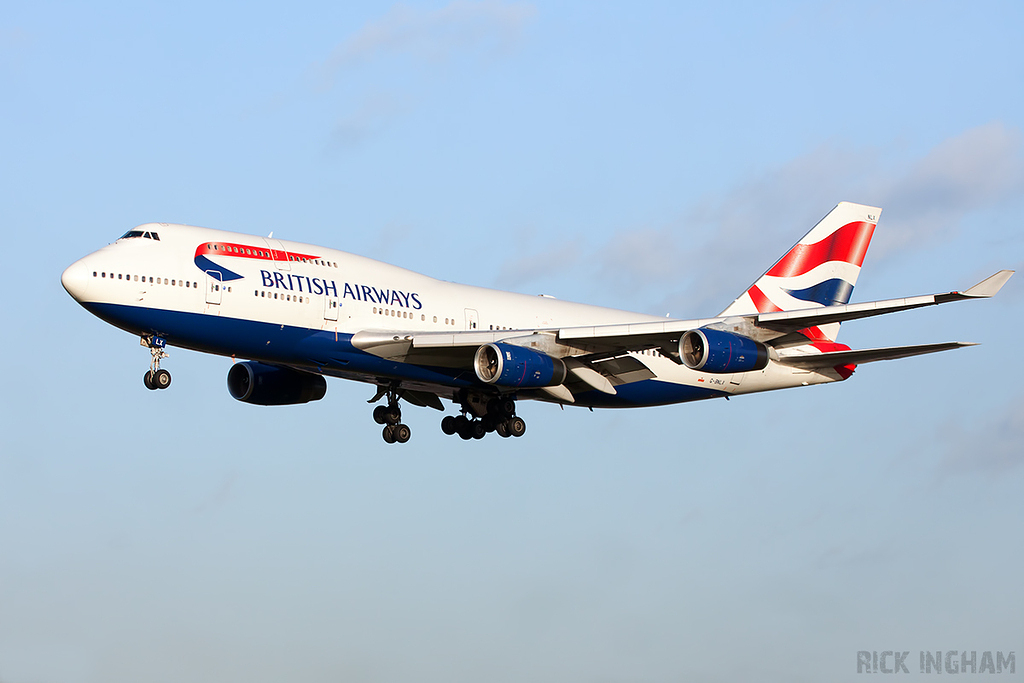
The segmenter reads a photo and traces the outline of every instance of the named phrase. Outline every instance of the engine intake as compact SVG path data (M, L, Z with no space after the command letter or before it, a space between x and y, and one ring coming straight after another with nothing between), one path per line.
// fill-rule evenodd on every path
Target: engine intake
M687 331L681 338L679 344L679 353L685 365L694 370L701 370L712 373L735 373L762 369L767 365L769 358L768 349L764 344L742 336L714 329L703 328Z
M327 383L323 376L268 365L253 361L248 361L234 364L229 371L227 377L228 390L232 397L240 401L257 405L294 405L322 399L326 393Z
M474 370L478 378L483 382L500 386L529 388L562 385L567 373L564 361L527 348L503 343L493 343L478 347L474 357Z

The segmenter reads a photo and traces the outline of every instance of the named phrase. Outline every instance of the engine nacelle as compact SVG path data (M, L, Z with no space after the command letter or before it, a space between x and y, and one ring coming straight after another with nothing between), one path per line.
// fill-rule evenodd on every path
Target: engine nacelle
M227 375L228 390L232 397L243 402L259 405L294 405L322 399L326 393L327 383L323 376L268 365L252 361L233 364Z
M567 373L564 361L527 348L503 343L492 343L479 347L474 357L474 372L481 381L499 386L529 388L562 385Z
M681 337L679 344L679 353L685 365L691 369L714 373L735 373L762 369L767 365L769 358L768 348L760 342L739 335L712 329L702 328L688 331Z

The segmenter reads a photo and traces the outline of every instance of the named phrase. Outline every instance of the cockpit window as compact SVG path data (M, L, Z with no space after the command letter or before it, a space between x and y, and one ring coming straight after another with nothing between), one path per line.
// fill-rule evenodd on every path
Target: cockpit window
M120 237L119 239L142 238L152 239L158 241L160 240L158 233L154 232L146 232L139 230L130 230Z

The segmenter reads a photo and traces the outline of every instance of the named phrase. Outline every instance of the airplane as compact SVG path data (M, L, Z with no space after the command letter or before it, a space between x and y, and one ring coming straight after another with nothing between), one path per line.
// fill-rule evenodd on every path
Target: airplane
M974 344L951 342L855 350L836 341L841 322L954 301L987 298L997 293L1015 271L1002 270L965 291L852 304L848 303L882 210L842 201L717 317L681 320L442 281L389 264L319 246L185 225L154 223L139 226L66 268L60 280L69 294L91 314L136 336L152 355L143 383L150 390L167 389L172 377L161 365L168 345L245 360L233 363L226 377L229 394L239 401L263 406L300 404L324 398L328 376L373 384L372 415L387 443L407 443L412 431L402 421L400 401L444 411L443 398L459 410L441 420L442 432L469 440L494 432L502 437L523 436L527 426L516 410L519 399L593 408L656 406L847 380L859 364L948 350Z

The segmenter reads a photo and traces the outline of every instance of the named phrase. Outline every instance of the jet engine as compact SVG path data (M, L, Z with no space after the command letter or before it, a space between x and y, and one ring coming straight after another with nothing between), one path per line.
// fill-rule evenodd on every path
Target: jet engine
M764 344L742 336L714 329L702 328L688 331L681 337L679 344L679 353L685 365L691 369L714 373L735 373L762 369L767 365L769 358L768 349Z
M503 343L490 343L477 348L474 358L474 370L478 379L486 383L504 387L516 387L529 388L561 385L567 373L564 361L527 348Z
M229 371L227 377L228 390L232 397L243 402L259 405L294 405L322 399L326 393L327 385L323 376L251 361L234 364Z

